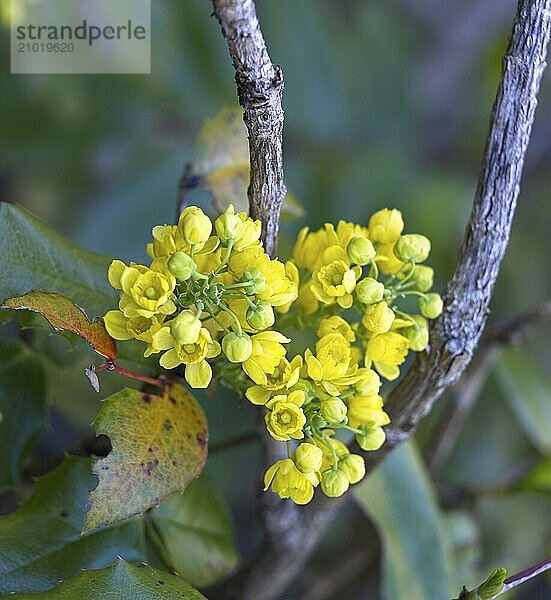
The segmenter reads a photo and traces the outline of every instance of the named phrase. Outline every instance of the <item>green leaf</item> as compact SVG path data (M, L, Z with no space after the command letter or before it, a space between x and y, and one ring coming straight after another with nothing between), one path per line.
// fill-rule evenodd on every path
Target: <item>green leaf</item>
M112 446L111 454L94 462L93 471L99 478L98 486L89 493L90 508L86 515L85 530L103 526L142 512L157 504L169 494L186 489L187 485L202 471L207 455L207 423L203 410L193 396L181 385L175 383L162 395L149 394L133 389L126 389L106 399L94 423L97 434L105 434L110 438Z
M116 292L110 288L107 277L107 270L111 259L87 251L60 236L40 220L21 207L4 203L0 203L0 295L0 299L22 295L30 291L40 289L58 293L64 295L83 308L92 316L100 316L117 305Z
M190 484L185 493L171 496L151 513L153 521L167 549L173 564L186 580L199 587L211 585L228 573L236 566L239 557L236 549L231 518L223 499L214 484L206 476L202 476Z
M11 336L2 333L0 337L0 411L2 418L0 425L0 488L17 484L20 480L20 476L26 459L34 442L44 427L46 415L46 398L45 375L39 360L20 342Z
M40 594L18 594L12 597L17 600L51 599L60 600L165 600L169 599L192 600L206 600L206 598L182 579L149 566L136 566L121 559L115 565L99 570L86 570L74 579L64 582L56 588L48 592Z
M405 598L409 600L425 600L429 598L451 598L452 594L445 547L439 513L431 485L417 450L411 442L393 451L377 470L362 483L355 486L354 496L373 521L380 533L383 545L383 598L390 600Z
M539 462L521 481L518 486L518 489L524 491L533 491L551 494L551 457L546 457Z
M50 292L34 291L21 296L6 299L0 307L18 310L28 310L40 314L45 317L56 330L72 332L84 338L98 354L110 360L114 360L117 355L117 346L115 341L108 333L102 321L96 319L90 321L83 310L78 307L70 300L62 295Z
M130 560L142 560L145 556L145 540L141 520L134 519L117 526L81 535L84 518L84 507L88 491L95 481L90 471L90 460L68 456L59 468L38 481L32 496L23 503L18 511L0 518L0 594L22 591L27 592L45 591L56 585L61 580L77 575L82 568L100 568L113 563L120 555Z
M551 380L544 375L532 359L521 350L515 349L508 349L502 352L497 365L497 378L511 409L515 414L527 437L542 454L551 454Z

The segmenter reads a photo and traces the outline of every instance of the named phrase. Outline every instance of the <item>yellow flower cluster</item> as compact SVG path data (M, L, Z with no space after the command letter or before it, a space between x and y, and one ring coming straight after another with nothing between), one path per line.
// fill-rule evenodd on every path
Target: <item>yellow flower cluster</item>
M230 363L239 363L245 372L256 382L264 383L286 353L282 344L291 340L276 331L265 331L275 324L275 311L285 312L297 297L297 286L287 277L284 265L277 260L271 260L264 252L260 241L261 223L247 217L245 213L235 213L232 205L213 222L199 207L191 206L183 211L177 225L155 226L152 231L153 240L147 249L152 261L148 266L112 261L108 274L111 285L121 291L119 309L108 312L104 318L107 331L117 340L138 339L146 344L145 356L162 352L159 362L163 368L172 369L184 364L186 381L194 388L206 388L212 379L212 369L209 361L222 353Z
M430 254L430 241L421 234L403 234L404 223L400 211L385 209L374 214L366 227L342 221L335 227L329 223L314 233L304 228L299 234L292 258L285 266L288 277L297 286L298 296L293 309L281 322L316 331L318 338L316 345L290 360L278 356L278 365L264 382L253 378L254 384L246 390L246 396L252 403L266 406L266 426L271 436L279 441L304 440L289 458L270 467L265 478L266 487L301 504L309 502L318 483L327 496L339 496L365 475L365 465L361 456L351 454L345 444L334 436L336 430L352 432L362 450L377 450L385 441L384 427L390 420L384 409L380 393L381 379L393 380L397 378L409 351L423 351L428 343L428 318L437 318L443 309L439 294L429 293L433 280L433 269L423 264ZM399 303L416 298L419 314L412 314L399 307ZM308 470L300 464L297 451L311 455Z
M328 224L314 232L305 227L299 234L291 260L285 264L269 258L260 243L261 224L230 207L213 222L198 207L190 206L182 212L178 224L153 227L153 242L147 247L152 262L147 266L113 261L108 271L111 285L121 291L119 307L103 317L108 331L117 340L136 339L146 344L145 355L160 354L159 365L167 370L184 366L185 378L192 387L203 388L211 383L213 358L218 379L244 394L254 404L264 407L266 428L273 439L287 443L287 458L272 465L265 474L265 487L301 505L310 501L317 486L330 498L342 495L365 475L365 462L336 437L337 430L354 438L363 451L377 450L385 441L384 427L390 422L380 394L382 379L395 380L410 351L424 352L429 340L428 320L438 317L444 308L439 294L429 292L433 284L433 269L423 264L430 254L430 241L421 234L403 234L404 224L399 210L382 209L370 217L367 227L342 221L335 226ZM316 333L317 341L291 358L287 356L288 331L306 329Z

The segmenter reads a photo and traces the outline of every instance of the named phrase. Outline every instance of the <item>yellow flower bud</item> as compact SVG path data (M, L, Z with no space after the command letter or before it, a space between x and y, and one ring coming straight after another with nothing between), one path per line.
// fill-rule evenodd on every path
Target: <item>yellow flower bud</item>
M354 388L355 393L359 396L368 396L377 395L381 386L381 381L379 375L371 369L362 368L358 370L358 374L361 375L361 379L355 383Z
M294 453L293 459L296 466L299 471L304 474L309 473L318 472L321 468L323 456L323 453L321 449L315 445L310 443L301 443L296 449Z
M210 236L212 229L212 225L211 221L203 212L200 208L194 206L190 206L183 211L180 217L178 226L185 241L189 244L204 244Z
M423 351L427 347L429 340L429 334L427 321L421 315L412 315L412 319L416 322L414 326L404 329L402 334L410 340L410 349L417 352Z
M412 276L411 280L415 282L415 288L422 292L426 292L432 288L433 284L434 272L432 268L424 265L415 266L415 270Z
M390 330L395 317L395 314L386 302L378 302L380 303L370 305L365 312L362 319L362 323L365 328L372 333L377 334L384 333Z
M328 423L340 423L345 420L347 412L347 408L344 402L340 398L332 397L321 401L320 405L321 413Z
M168 262L168 269L175 277L178 281L187 281L196 268L196 264L192 258L184 252L178 251L172 255Z
M269 302L263 301L259 301L254 308L250 306L247 311L246 316L247 323L254 329L260 331L271 327L275 321L275 317L273 309Z
M321 486L325 495L329 497L340 497L349 489L349 480L343 471L336 469L329 469L331 470L324 471L321 476Z
M394 247L394 252L397 258L403 262L409 262L413 261L417 263L424 262L428 257L430 252L431 246L430 240L422 234L408 234L400 237Z
M375 279L370 277L368 277L358 282L355 290L357 299L364 304L371 304L379 302L382 300L385 288L383 284Z
M346 456L339 462L338 469L344 473L350 484L354 484L360 481L364 477L366 472L364 459L360 456L356 454L350 454Z
M394 242L399 238L404 226L404 223L400 211L393 209L382 209L371 216L369 223L369 236L371 240L378 243L387 244Z
M170 322L170 332L173 338L181 345L190 344L194 344L197 342L202 326L200 319L191 311L185 310Z
M368 428L365 428L363 434L356 435L356 441L363 450L368 451L374 451L379 449L383 444L386 438L386 435L384 431L381 427L372 427Z
M241 238L244 228L244 224L238 215L235 214L234 207L231 203L224 213L215 220L215 229L222 245L226 246L233 244Z
M247 360L251 356L252 350L252 340L247 334L243 333L241 334L230 332L223 337L222 344L222 348L224 353L230 362L235 363L241 363Z
M360 237L353 237L348 244L346 251L351 263L362 266L371 262L376 257L376 252L372 242L366 238Z
M443 308L443 303L442 299L439 294L435 293L429 293L424 296L420 297L418 303L419 309L422 315L430 319L435 319L441 315Z

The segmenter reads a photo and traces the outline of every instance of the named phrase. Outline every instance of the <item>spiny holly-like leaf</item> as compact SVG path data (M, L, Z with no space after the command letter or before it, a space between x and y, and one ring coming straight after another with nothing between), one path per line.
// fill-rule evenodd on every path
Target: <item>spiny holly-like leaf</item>
M160 506L151 512L151 516L170 556L172 563L183 577L191 583L200 587L211 585L229 573L237 565L238 557L230 514L219 492L210 479L203 475L193 482L183 494L175 494L166 499Z
M56 330L68 331L76 334L86 339L95 351L109 360L113 360L117 355L117 346L115 340L110 336L102 322L98 320L89 321L83 310L78 307L69 299L57 293L40 291L34 291L21 296L5 299L0 308L19 310L28 310L40 314L45 317Z
M98 435L105 434L111 439L112 450L108 457L95 461L93 469L99 480L98 486L90 492L89 499L90 508L86 515L84 531L103 526L142 512L155 505L171 493L184 490L190 482L200 474L206 461L207 453L207 426L205 414L195 398L181 385L175 384L161 395L149 394L133 389L126 389L106 399L94 423Z
M62 583L56 588L48 592L40 594L17 594L11 597L17 600L39 600L43 599L70 600L206 600L206 598L181 578L148 566L136 566L121 559L115 565L99 570L85 570L78 577Z
M26 458L32 447L33 443L45 425L46 417L46 390L44 370L38 358L25 346L11 336L1 333L0 338L0 410L2 417L0 424L0 489L19 483L20 478Z
M112 564L120 555L129 560L143 560L146 556L146 545L143 525L140 519L136 518L115 526L81 535L84 518L84 507L89 489L94 483L94 478L90 471L90 459L66 457L61 466L37 482L34 492L15 513L0 517L0 595L16 592L37 592L49 590L61 580L76 576L83 568L100 568Z
M110 287L107 277L107 270L111 259L84 250L58 234L37 218L21 207L0 202L0 299L24 294L32 290L43 289L62 294L70 298L78 305L83 307L92 315L102 315L117 305L116 292Z

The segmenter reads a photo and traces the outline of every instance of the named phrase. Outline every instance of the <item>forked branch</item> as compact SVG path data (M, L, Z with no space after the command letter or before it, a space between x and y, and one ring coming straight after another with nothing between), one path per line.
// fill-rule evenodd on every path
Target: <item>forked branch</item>
M456 270L447 287L444 313L431 327L430 349L419 356L407 374L390 395L386 407L392 418L385 447L367 456L367 470L374 468L391 449L414 434L420 420L430 411L436 399L461 376L471 359L484 329L494 286L507 245L520 185L524 160L535 112L540 81L545 67L551 20L551 0L520 0L491 118L481 171L471 213ZM281 150L283 115L281 106L282 78L280 69L271 63L260 29L252 0L213 0L216 15L226 39L236 72L237 89L249 135L251 174L249 193L251 215L262 220L264 241L268 252L273 255L276 247L279 214L285 193ZM240 570L225 586L225 598L268 600L280 597L286 586L300 570L323 529L341 502L321 497L306 507L298 508L287 501L274 500L271 494L264 511L266 530L265 546L254 561Z

